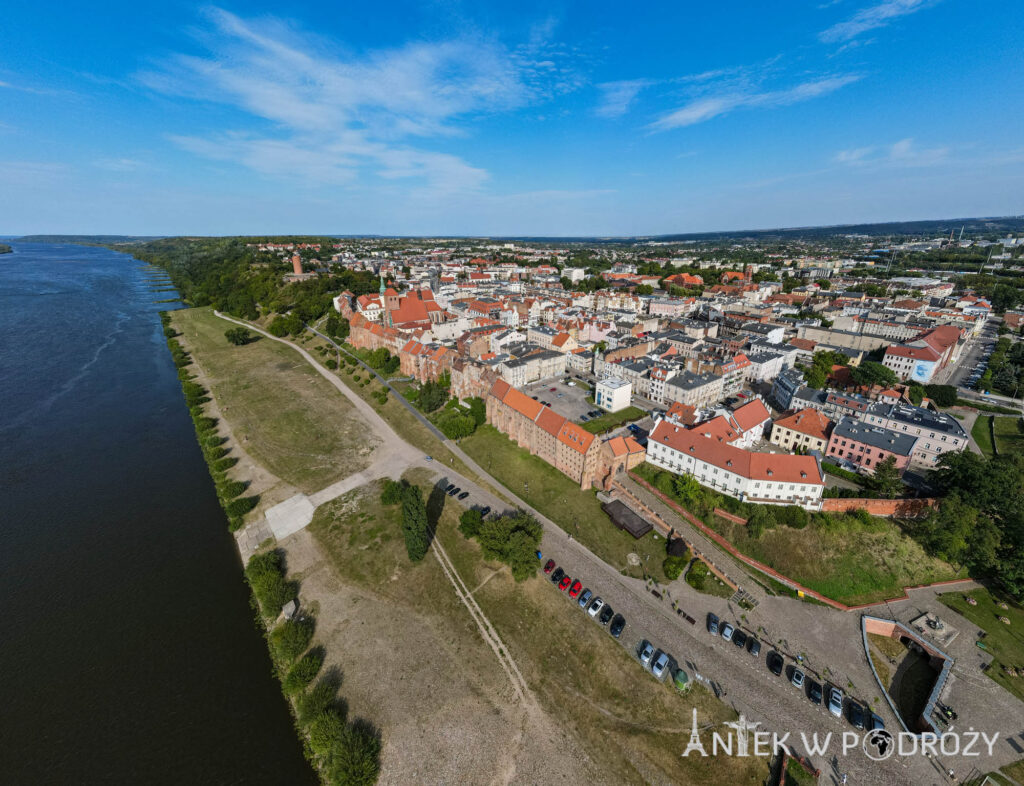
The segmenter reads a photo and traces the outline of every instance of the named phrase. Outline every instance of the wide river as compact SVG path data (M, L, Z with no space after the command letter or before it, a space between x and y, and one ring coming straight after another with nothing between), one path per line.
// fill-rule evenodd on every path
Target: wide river
M175 294L154 292L142 264L129 256L94 247L12 243L15 253L0 255L0 644L0 784L312 784L317 782L304 757L251 608L239 558L201 455L162 332L156 301Z

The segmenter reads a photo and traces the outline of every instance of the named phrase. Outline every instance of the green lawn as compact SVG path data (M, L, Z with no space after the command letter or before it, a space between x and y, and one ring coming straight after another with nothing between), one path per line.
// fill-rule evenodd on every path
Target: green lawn
M792 757L787 760L785 783L789 786L812 786L818 782L817 778Z
M618 427L628 422L639 420L646 416L648 412L633 406L624 409L614 413L607 412L585 423L581 423L582 428L591 433L598 434Z
M1015 417L995 417L993 421L995 433L996 447L1001 455L1024 452L1024 433L1021 429L1022 419Z
M222 414L245 451L277 477L309 494L368 466L376 440L369 436L351 404L295 351L265 337L238 348L228 343L223 333L235 325L214 315L209 307L172 311L172 324L183 334L179 337L208 378L209 385Z
M966 593L956 592L946 593L938 596L942 602L988 633L983 640L986 651L993 656L993 663L986 673L997 682L1019 698L1024 699L1024 676L1014 677L1007 675L1002 666L1010 666L1021 670L1024 666L1024 609L1010 598L995 595L984 589L977 589ZM1011 625L1006 625L998 620L1001 615L1011 620ZM965 600L968 596L976 600L978 605L972 606ZM1008 609L999 608L999 602L1006 602Z
M583 543L598 556L615 567L641 578L644 571L660 580L665 579L661 566L666 555L665 540L651 532L638 540L614 526L602 509L593 490L580 491L579 485L539 458L520 448L490 425L483 425L471 436L462 440L460 446L481 466L509 489ZM631 552L641 556L642 567L628 567L626 556Z
M919 544L901 531L898 525L887 519L875 517L866 522L853 515L814 515L811 522L803 530L780 525L766 531L758 538L751 537L746 526L712 515L705 519L706 524L724 537L742 553L771 567L793 580L830 598L851 605L878 601L902 594L902 587L955 578L954 569L947 563L927 555ZM658 488L658 476L666 473L651 465L642 464L636 473Z
M990 423L992 420L992 416L979 416L972 428L971 435L974 440L984 455L989 458L993 457L994 452L990 428Z

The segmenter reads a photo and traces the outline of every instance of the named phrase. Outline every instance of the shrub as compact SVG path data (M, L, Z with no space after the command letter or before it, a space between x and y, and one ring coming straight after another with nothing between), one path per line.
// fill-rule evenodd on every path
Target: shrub
M775 513L776 520L782 525L796 529L801 529L806 527L809 522L808 512L804 509L795 505L789 505L776 508Z
M380 499L382 504L387 505L392 505L396 504L402 500L402 495L404 486L403 482L386 479L384 485Z
M320 670L324 660L323 648L317 647L307 653L290 668L283 682L284 690L291 695L304 689L313 682Z
M703 591L708 577L710 573L708 566L700 559L694 561L686 575L686 582L695 589L699 591Z
M217 424L217 419L211 417L202 416L194 418L194 423L196 431L201 435L214 429Z
M460 517L460 522L459 529L465 537L470 539L476 537L479 533L483 523L483 517L478 509L467 509Z
M265 617L277 618L283 606L297 596L297 586L292 582L285 581L285 572L280 553L276 550L253 555L244 571L255 597Z
M314 755L322 759L327 757L330 752L341 739L345 729L345 721L341 713L334 709L327 709L316 716L309 725L309 746Z
M247 487L247 483L239 481L231 481L222 485L220 489L220 495L226 499L231 499L238 496L244 492Z
M688 556L668 556L663 563L663 571L667 579L670 581L677 580L685 568L689 558Z
M402 489L402 517L401 528L405 542L409 559L413 562L420 562L426 555L430 541L429 527L426 509L420 488L415 485L405 485Z
M302 693L296 698L296 711L298 720L301 725L306 726L323 713L333 708L335 704L340 681L336 674L328 673L322 677L313 687Z
M344 731L332 749L326 763L326 781L333 786L374 786L379 776L381 741L378 733L367 723L354 723L345 726Z
M203 448L204 457L208 463L212 463L224 457L228 453L228 449L222 446L210 448Z
M333 358L328 358L325 362L326 367L331 370L335 370L339 367L337 361Z
M275 658L279 663L288 664L293 663L307 648L313 636L314 626L311 620L301 619L286 620L271 631L268 638L271 650Z
M225 511L228 516L232 517L239 516L243 516L255 508L259 501L259 495L245 497L239 497L233 500L226 506Z
M223 472L232 467L238 462L238 457L226 457L211 463L211 469L215 472Z

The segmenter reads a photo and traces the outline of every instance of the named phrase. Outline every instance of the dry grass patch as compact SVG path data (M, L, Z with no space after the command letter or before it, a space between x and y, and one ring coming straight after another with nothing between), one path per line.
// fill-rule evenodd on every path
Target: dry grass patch
M265 337L241 347L231 346L223 334L233 324L215 316L209 308L173 311L172 321L204 372L223 416L245 451L279 478L309 494L368 466L377 441L367 433L350 403L293 350Z

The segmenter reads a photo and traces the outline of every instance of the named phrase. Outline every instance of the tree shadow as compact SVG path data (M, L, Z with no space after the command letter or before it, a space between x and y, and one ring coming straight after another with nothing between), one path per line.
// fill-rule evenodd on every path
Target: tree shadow
M445 490L445 482L442 478L432 488L426 503L426 511L428 527L428 548L435 536L437 525L443 512L446 503L447 497Z

